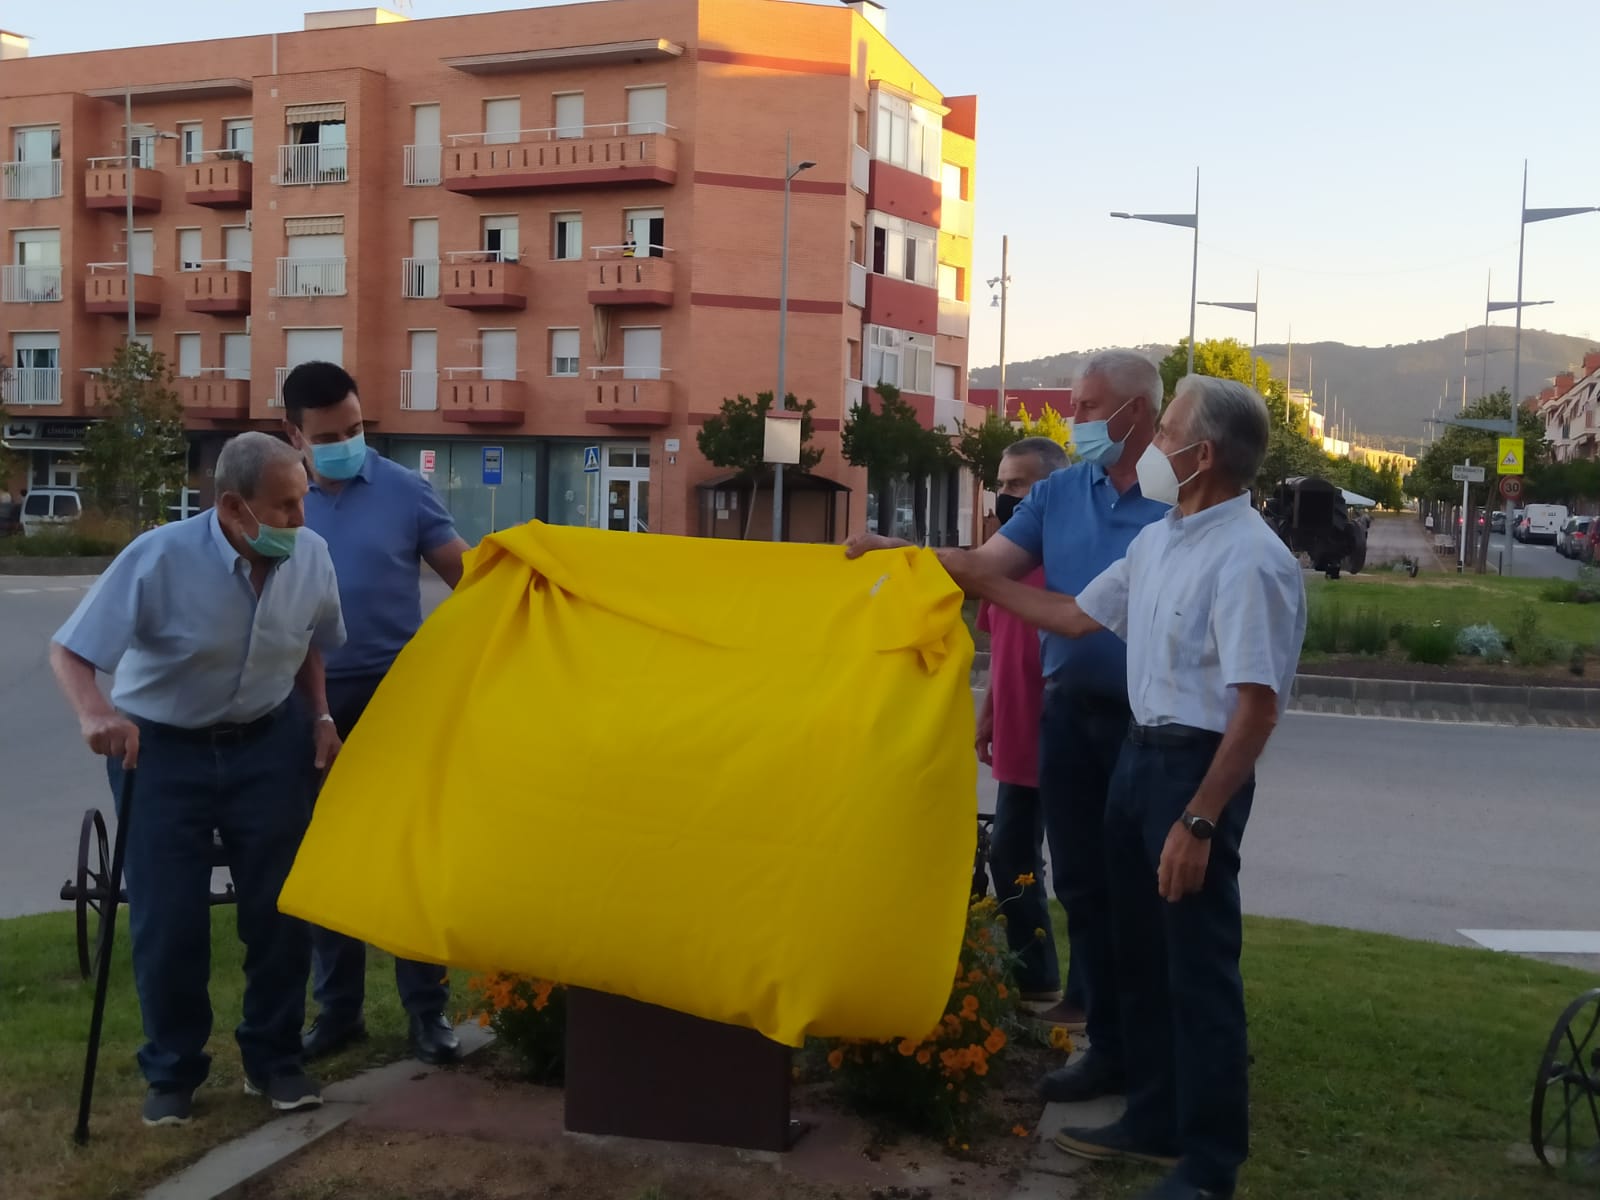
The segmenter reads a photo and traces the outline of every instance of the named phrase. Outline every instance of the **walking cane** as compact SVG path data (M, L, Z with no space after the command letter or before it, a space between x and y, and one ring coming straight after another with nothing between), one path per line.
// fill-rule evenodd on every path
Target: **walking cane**
M136 770L125 768L121 781L108 893L105 898L104 929L99 943L96 981L88 1043L74 1140L80 1146L89 1141L89 1120L108 986L117 910L120 896L127 838L131 816Z

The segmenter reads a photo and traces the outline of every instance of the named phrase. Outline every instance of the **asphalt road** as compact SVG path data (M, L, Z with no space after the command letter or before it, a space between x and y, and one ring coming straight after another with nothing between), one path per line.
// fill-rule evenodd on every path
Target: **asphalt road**
M1461 941L1458 929L1600 930L1593 857L1600 842L1600 791L1593 785L1600 762L1600 732L1445 724L1290 714L1269 748L1244 849L1243 890L1248 911L1444 941ZM75 723L50 679L45 657L46 640L81 594L88 581L0 578L0 917L62 908L56 895L73 862L79 821L86 806L109 807L103 770L78 741ZM431 606L444 592L433 580L426 589ZM992 783L985 779L979 796L992 804Z
M1576 579L1581 565L1575 560L1561 556L1552 546L1537 544L1515 543L1512 555L1512 576L1520 578L1547 578ZM1495 570L1497 563L1503 562L1506 539L1501 535L1491 536L1488 559L1490 571Z

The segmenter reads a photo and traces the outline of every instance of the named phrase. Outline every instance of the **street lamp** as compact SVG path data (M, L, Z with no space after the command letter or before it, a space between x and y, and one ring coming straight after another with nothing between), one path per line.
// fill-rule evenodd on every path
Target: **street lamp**
M133 261L134 213L134 172L137 165L134 144L131 97L131 88L125 88L124 97L125 118L124 139L126 172L125 187L125 273L127 304L127 341L131 345L136 339L136 310L135 277ZM152 131L151 137L167 140L176 140L178 134L161 131Z
M1003 420L1008 412L1006 397L1006 338L1008 303L1008 288L1011 281L1008 271L1009 238L1006 234L1002 240L1002 262L1000 275L987 281L991 289L999 288L998 293L993 297L992 306L998 308L1000 312L999 355L999 373L997 410Z
M1247 302L1219 302L1211 301L1198 303L1202 305L1222 308L1251 313L1253 317L1250 368L1250 385L1253 389L1257 387L1257 351L1259 327L1259 270L1256 275L1256 285L1255 300ZM1191 330L1191 342L1194 337Z
M1113 212L1109 214L1114 218L1147 221L1189 228L1194 230L1189 339L1187 365L1187 373L1192 374L1194 369L1195 335L1195 321L1197 298L1199 193L1199 170L1197 166L1195 186L1195 206L1193 213L1145 213Z
M792 131L786 135L785 174L783 188L783 206L778 338L777 383L772 409L780 413L786 411L786 323L788 304L791 200L792 182L797 175L818 165L812 161L792 162ZM775 463L772 540L780 542L782 531L783 463Z

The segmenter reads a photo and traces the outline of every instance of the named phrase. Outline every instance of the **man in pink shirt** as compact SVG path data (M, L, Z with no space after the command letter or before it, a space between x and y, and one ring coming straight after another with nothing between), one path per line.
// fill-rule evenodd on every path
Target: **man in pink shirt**
M990 765L999 788L991 837L990 864L1012 952L1019 956L1017 972L1022 998L1045 1020L1077 1032L1083 1030L1083 1005L1071 963L1064 1001L1043 873L1043 813L1038 792L1039 746L1043 691L1039 633L1007 611L984 604L980 609L977 628L990 634L990 679L978 723L977 752L981 762ZM1002 525L1037 482L1069 464L1062 446L1047 438L1030 436L1007 448L999 469L996 515ZM1043 587L1044 575L1042 566L1023 578L1028 586ZM1034 882L1020 886L1015 880L1030 875Z

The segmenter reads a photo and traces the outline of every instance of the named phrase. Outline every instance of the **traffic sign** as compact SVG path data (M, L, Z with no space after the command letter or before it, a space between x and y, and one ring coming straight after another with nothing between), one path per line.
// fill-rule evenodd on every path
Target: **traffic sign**
M1508 475L1500 478L1499 491L1506 500L1516 501L1521 497L1523 490L1523 482L1520 476Z
M1484 466L1454 465L1452 469L1452 478L1455 482L1472 483L1482 483L1485 479L1485 470Z
M1497 471L1501 475L1523 475L1525 459L1525 444L1523 438L1499 438L1498 443Z
M501 485L503 477L503 451L501 447L487 446L482 449L482 484L487 487L497 487Z
M600 447L596 445L584 447L583 471L587 474L599 473L600 469Z
M430 476L436 471L436 451L432 449L420 450L420 473L425 476Z

